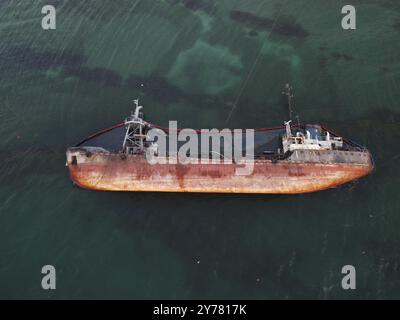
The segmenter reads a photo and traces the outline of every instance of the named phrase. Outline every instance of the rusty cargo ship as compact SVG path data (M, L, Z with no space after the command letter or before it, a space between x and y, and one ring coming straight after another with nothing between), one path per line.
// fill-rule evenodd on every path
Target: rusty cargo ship
M141 108L136 100L136 111L122 123L93 135L77 145L67 150L67 165L73 182L83 188L97 190L124 191L173 192L224 193L291 194L314 192L338 186L358 179L371 173L374 167L371 154L366 148L342 137L319 125L291 125L290 120L280 127L255 129L254 157L250 160L230 161L222 157L216 158L209 155L201 160L184 164L177 161L170 161L177 154L167 154L163 164L150 164L145 152L158 146L148 138L148 131L159 127L144 120ZM237 169L246 165L246 161L252 161L252 173L247 175L236 175Z

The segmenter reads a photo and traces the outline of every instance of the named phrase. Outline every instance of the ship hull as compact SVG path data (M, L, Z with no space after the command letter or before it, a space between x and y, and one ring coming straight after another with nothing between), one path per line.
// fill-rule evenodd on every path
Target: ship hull
M247 175L237 175L237 168L243 168L244 163L227 163L177 164L149 164L144 155L125 155L110 153L89 154L82 151L74 151L67 154L67 164L71 178L77 185L83 188L95 190L155 192L187 192L210 193L243 193L266 194L296 194L314 192L338 186L360 178L369 174L374 168L369 158L365 163L356 164L352 163L329 163L297 162L283 160L275 163L269 160L256 160L251 174Z

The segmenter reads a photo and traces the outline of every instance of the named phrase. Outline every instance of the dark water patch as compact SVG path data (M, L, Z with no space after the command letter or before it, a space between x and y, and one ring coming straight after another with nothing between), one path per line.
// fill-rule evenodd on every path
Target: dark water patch
M400 139L400 134L398 129L400 126L400 113L385 109L374 109L369 112L359 116L348 116L344 119L339 121L334 121L327 119L321 119L320 123L324 125L341 136L354 141L366 147L371 151L375 161L378 174L384 174L381 170L396 163L399 156L398 149L393 147L393 142Z
M230 105L223 96L215 96L203 94L192 94L187 96L187 98L193 105L198 107L199 108L215 109L219 109L223 107L228 108Z
M6 181L12 177L17 171L20 178L34 174L42 174L57 173L64 168L65 160L65 149L61 147L53 148L47 146L43 144L36 144L38 145L28 147L24 150L21 148L9 150L3 150L0 152L0 156L2 160L2 164L0 166L0 171L2 172L1 179Z
M350 3L355 6L356 10L359 6L367 5L376 6L378 11L382 9L380 8L388 9L394 11L400 11L400 2L397 0L354 0Z
M400 21L398 21L394 23L393 26L394 30L399 33L400 33Z
M13 0L0 0L0 7L10 4L12 1Z
M65 50L60 53L57 53L49 51L39 51L29 47L12 47L5 49L2 53L2 65L4 68L17 66L22 69L27 70L46 70L52 68L61 66L64 67L78 67L85 63L87 59L85 56L76 53L72 51Z
M103 68L91 68L82 66L78 68L65 68L62 73L66 76L73 76L77 77L82 80L87 81L93 81L102 86L120 87L122 83L122 77L117 73L111 70Z
M271 32L284 36L290 37L303 38L307 37L309 34L303 27L301 24L297 23L295 19L288 16L277 19L270 19L272 18L258 16L248 12L234 10L230 12L230 18L233 20L260 31L265 30L271 30Z
M194 11L202 10L208 12L212 10L213 9L213 5L212 2L208 1L200 0L182 0L182 4L187 8Z
M130 88L133 88L139 90L144 94L148 94L157 99L163 100L172 101L178 100L182 98L186 98L186 94L181 90L177 87L169 83L167 79L164 77L156 75L150 75L149 77L145 77L137 75L132 75L125 81L125 85Z
M225 108L228 110L229 106L227 102L227 98L223 96L219 96L195 93L187 93L169 82L165 77L156 75L150 75L149 77L145 77L138 75L132 75L125 81L125 85L129 88L136 89L143 95L150 97L159 103L162 104L166 102L185 102L189 105L195 108L203 111L206 110L215 110Z
M385 0L381 1L373 1L373 4L376 4L384 8L386 8L395 11L400 11L400 2L397 0ZM366 2L362 1L363 4Z
M46 5L51 5L55 7L56 9L60 7L63 3L64 4L68 2L68 0L46 0Z
M387 234L381 237L377 238L369 238L366 247L374 249L375 247L380 249L376 251L374 250L372 254L374 260L375 270L381 282L385 283L386 292L396 292L397 297L399 294L398 287L400 284L400 255L398 250L400 239L395 232L394 234L388 235Z
M288 16L280 16L278 20L276 20L274 24L272 29L273 33L278 33L278 34L290 37L303 38L307 37L309 34L303 27L300 23L298 23L294 17Z
M196 12L197 11L202 11L207 13L210 14L215 11L216 7L215 2L208 0L167 0L171 5L175 5L179 4L183 5L186 9Z
M62 153L66 150L62 147L58 146L55 147L47 145L45 141L39 143L31 144L27 147L19 146L11 148L3 149L0 152L0 157L3 159L9 159L22 158L23 156L36 154L45 155L52 155Z
M400 124L400 113L396 112L386 109L374 109L369 112L365 114L358 117L358 119L362 120L366 120L377 121L383 124L393 124L397 123Z
M353 56L343 53L335 52L334 52L332 54L331 52L331 57L336 61L344 60L345 61L352 61L354 59Z
M378 66L379 73L380 72L385 74L389 74L392 70L390 67L386 66Z
M256 30L252 30L248 32L248 34L250 37L254 37L258 36L258 32Z
M327 57L323 55L318 55L320 56L317 56L316 60L319 66L323 68L324 68L328 65L329 61L328 57Z
M334 122L328 119L320 119L327 123L334 123L341 126L345 128L354 128L354 126L360 126L360 125L368 127L373 125L380 129L387 125L393 125L400 124L400 113L387 109L375 109L377 108L371 110L364 114L355 116L346 116L346 118L342 120Z

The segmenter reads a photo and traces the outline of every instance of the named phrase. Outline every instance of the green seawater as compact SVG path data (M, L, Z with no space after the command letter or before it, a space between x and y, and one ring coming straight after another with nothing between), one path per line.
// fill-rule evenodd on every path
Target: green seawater
M341 8L348 2L339 0L112 0L0 0L0 299L87 299L91 298L156 299L391 299L400 298L400 203L399 199L400 83L400 3L396 0L352 0L357 10L357 30L341 29ZM130 113L133 99L140 97L147 119L165 126L169 120L177 120L180 127L201 128L247 128L281 125L288 115L281 92L286 82L294 84L297 112L303 122L319 122L368 147L374 155L376 169L371 176L344 187L307 195L221 195L94 192L76 188L70 181L65 163L65 149L93 132L120 122ZM41 267L54 264L57 272L57 290L42 290ZM56 30L43 30L41 9L47 3L57 8ZM345 264L356 267L357 290L343 290L341 269Z

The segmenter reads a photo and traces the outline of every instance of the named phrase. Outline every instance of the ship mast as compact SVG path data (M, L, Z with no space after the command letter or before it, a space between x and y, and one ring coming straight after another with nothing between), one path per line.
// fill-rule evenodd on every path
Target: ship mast
M136 154L144 152L144 143L146 136L144 133L144 128L147 124L143 119L143 115L140 111L143 107L139 105L139 100L135 98L134 102L135 106L135 110L128 119L125 120L126 132L123 144L123 152L130 154Z

